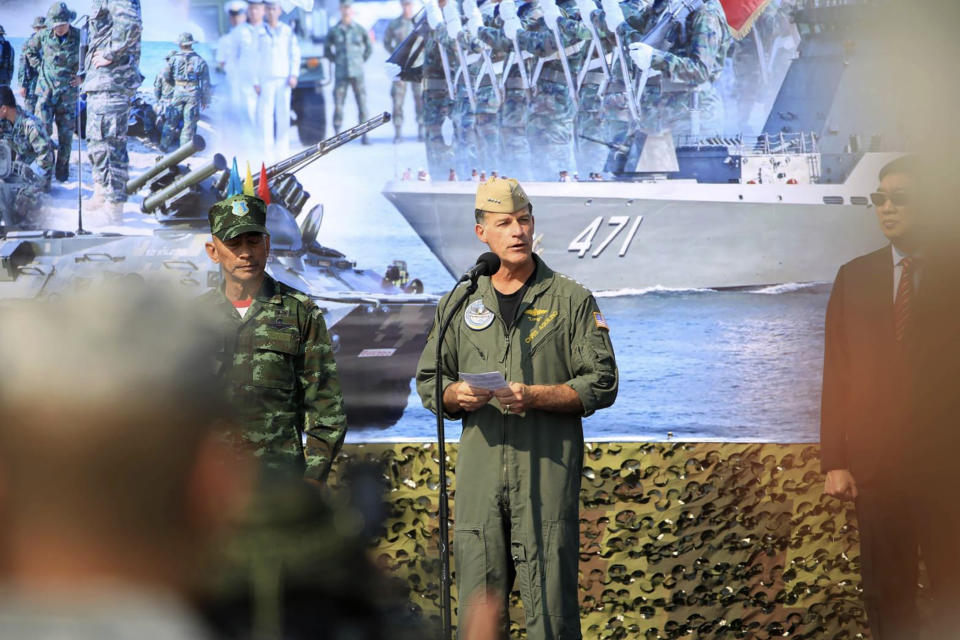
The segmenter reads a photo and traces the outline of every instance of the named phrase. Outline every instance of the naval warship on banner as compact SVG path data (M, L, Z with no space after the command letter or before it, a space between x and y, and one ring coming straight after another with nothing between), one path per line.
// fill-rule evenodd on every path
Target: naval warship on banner
M890 121L874 107L883 100L865 78L883 43L871 37L868 5L837 2L828 5L810 2L792 14L800 38L777 91L771 91L768 112L761 134L677 139L669 150L670 171L646 171L652 154L645 149L629 173L619 173L614 181L527 182L523 185L536 209L536 250L553 269L567 273L595 291L627 292L652 288L725 288L832 281L840 264L882 245L869 195L876 187L879 168L904 152L896 138L882 130ZM471 225L475 182L390 181L382 191L452 275L461 273L472 264L481 247Z

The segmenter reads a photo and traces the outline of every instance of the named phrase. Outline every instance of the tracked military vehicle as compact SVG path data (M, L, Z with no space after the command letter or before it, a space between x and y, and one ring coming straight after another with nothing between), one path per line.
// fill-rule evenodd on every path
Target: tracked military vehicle
M266 172L271 196L266 224L271 234L271 253L266 271L274 278L310 295L322 309L334 346L350 427L388 427L397 421L405 409L416 364L434 313L437 297L404 291L402 285L413 291L413 282L394 281L370 270L360 269L342 253L321 243L322 204L313 207L298 226L296 219L310 197L294 176L296 171L349 141L390 120L387 113L312 146L269 167ZM142 278L145 282L171 281L198 295L220 283L219 269L206 256L204 245L209 238L207 209L224 196L229 177L225 158L220 153L190 166L183 164L205 148L200 136L160 160L149 171L128 181L127 193L146 192L140 209L158 222L154 229L131 229L138 234L94 233L74 229L21 229L10 223L0 229L0 305L50 296L114 278Z

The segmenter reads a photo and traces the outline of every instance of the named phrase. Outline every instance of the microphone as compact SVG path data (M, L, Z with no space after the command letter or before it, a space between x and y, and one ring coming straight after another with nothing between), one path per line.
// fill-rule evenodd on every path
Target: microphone
M476 283L479 277L484 276L491 276L498 272L500 268L501 262L498 256L491 252L486 252L479 257L475 265L461 276L457 283L467 282Z

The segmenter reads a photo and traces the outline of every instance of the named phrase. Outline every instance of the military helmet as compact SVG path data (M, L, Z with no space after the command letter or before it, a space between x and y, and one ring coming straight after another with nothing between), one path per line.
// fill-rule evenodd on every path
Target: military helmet
M46 26L53 28L64 24L68 24L77 16L74 12L70 10L64 2L54 2L49 9L46 18Z
M191 45L196 42L192 34L188 32L184 32L179 35L177 41L180 46Z
M44 28L46 23L46 18L43 16L37 16L32 23L32 29L37 30Z

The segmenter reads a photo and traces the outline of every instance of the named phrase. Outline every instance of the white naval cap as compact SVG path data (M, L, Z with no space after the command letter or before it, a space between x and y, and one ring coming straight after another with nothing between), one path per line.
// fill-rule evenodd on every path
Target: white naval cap
M227 13L234 14L241 13L245 13L247 8L247 3L243 0L233 0L233 1L226 3L224 8Z

